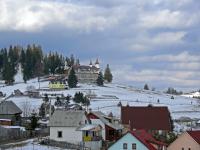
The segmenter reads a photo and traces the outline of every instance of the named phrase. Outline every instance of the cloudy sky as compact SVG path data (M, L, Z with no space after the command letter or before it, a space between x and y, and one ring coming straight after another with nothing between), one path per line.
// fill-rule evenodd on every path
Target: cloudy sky
M99 58L103 68L109 62L116 82L126 83L141 87L147 82L151 87L160 88L174 87L185 88L200 88L200 0L16 0L0 0L0 48L7 47L11 44L17 44L25 46L30 43L40 44L47 52L56 50L66 55L73 54L80 58L81 62L86 63L91 59Z

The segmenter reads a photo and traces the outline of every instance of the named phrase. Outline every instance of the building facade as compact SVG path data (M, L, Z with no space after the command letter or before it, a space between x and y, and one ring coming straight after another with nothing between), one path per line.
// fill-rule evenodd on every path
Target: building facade
M76 144L80 144L82 142L83 132L78 130L77 129L81 126L79 125L84 125L88 123L88 120L86 116L84 111L76 111L56 110L52 116L51 115L49 124L50 128L50 138L51 140L67 142Z
M168 150L200 150L200 131L188 131L184 133L177 138L174 142L169 145Z
M99 61L97 58L95 64L91 63L93 62L91 60L89 65L81 65L78 63L76 63L73 67L75 71L79 83L95 83L98 77L99 71L100 73L100 68ZM65 70L69 70L67 71L66 71L68 75L70 68L66 66L65 65Z
M0 115L1 123L4 124L7 122L8 124L6 125L21 125L21 117L22 111L16 104L11 101L2 101L0 104Z

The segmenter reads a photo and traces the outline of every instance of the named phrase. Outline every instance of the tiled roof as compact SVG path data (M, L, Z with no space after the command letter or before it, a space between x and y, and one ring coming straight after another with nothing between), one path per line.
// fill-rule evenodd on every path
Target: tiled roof
M121 109L121 116L122 124L125 124L130 125L131 129L136 129L155 130L164 130L171 131L172 129L170 119L170 115L169 111L167 107L155 107L151 106L143 107L137 107L125 106L127 107L122 106Z
M165 144L159 141L158 141L151 136L153 135L151 135L144 130L137 130L129 132L141 142L150 150L156 150L156 149L152 144L158 145L160 146L164 146Z
M200 144L200 130L196 130L198 131L187 131L188 134L199 144Z

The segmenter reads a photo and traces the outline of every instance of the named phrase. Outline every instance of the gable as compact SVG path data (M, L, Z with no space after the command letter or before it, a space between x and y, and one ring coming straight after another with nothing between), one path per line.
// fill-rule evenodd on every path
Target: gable
M135 143L137 148L137 149L141 150L139 149L144 150L148 150L148 148L141 142L135 137L130 133L128 133L126 134L111 146L107 149L110 150L114 150L118 149L123 150L123 143L127 143L128 147L128 149L132 149L132 144Z
M174 141L174 142L169 145L168 150L181 149L183 148L188 149L188 148L195 149L199 149L200 147L200 145L186 132L182 134Z

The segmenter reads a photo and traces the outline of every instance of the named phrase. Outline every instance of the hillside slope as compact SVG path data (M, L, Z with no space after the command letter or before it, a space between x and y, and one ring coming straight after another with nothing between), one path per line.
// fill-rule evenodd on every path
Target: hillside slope
M40 94L49 93L58 93L66 95L71 94L69 95L73 95L77 92L80 91L86 94L92 94L97 96L91 100L91 104L90 108L93 110L100 110L106 113L110 113L112 111L114 115L120 117L120 108L116 106L120 101L123 105L138 106L146 106L150 104L157 106L168 106L172 116L174 120L181 117L200 118L200 100L188 97L178 96L174 96L174 99L171 99L171 95L156 91L148 91L136 88L130 86L115 84L107 84L103 87L99 87L95 85L83 84L79 84L79 87L77 88L67 90L55 91L40 91ZM12 86L5 86L0 88L0 90L8 96L12 93L17 89L20 89L23 93L28 86L34 86L35 88L39 88L39 84L36 78L25 83L27 84L23 83L16 84ZM42 104L42 99L36 99L25 97L12 97L7 100L12 100L20 107L22 107L23 103L28 101L35 110ZM40 87L44 89L48 88L48 82L41 82Z

